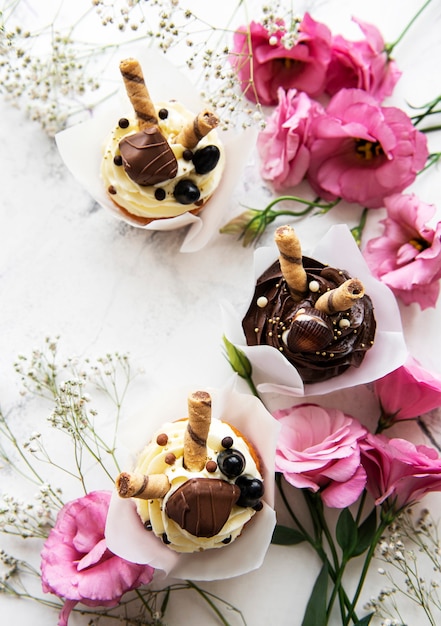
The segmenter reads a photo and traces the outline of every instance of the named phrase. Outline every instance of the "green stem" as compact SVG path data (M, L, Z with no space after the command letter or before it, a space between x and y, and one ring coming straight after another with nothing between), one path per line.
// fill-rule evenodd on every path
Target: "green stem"
M330 577L334 584L335 585L338 578L337 570L330 561L324 549L321 541L316 541L305 528L292 509L288 501L283 488L282 478L282 474L276 473L275 481L284 504L289 514L297 527L304 536L305 540L312 546L323 563L327 564ZM341 584L339 586L340 602L342 607L343 604L351 613L354 617L354 621L359 621L354 610L353 610L351 602ZM311 513L311 508L309 505L308 507ZM338 564L338 559L336 556L336 560Z
M359 248L361 245L362 237L364 229L366 224L368 213L368 209L364 207L358 226L351 228L351 232Z
M367 496L367 491L365 488L362 493L359 504L357 514L355 520L355 521L358 527L359 526L364 506Z
M188 586L196 591L205 601L210 607L217 616L222 624L225 626L230 626L228 621L225 619L220 610L219 610L211 599L209 594L195 584L194 582L187 580Z
M413 17L404 29L396 40L391 44L386 44L386 51L390 59L393 50L396 46L404 37L410 29L414 23L426 8L430 4L432 0L426 0L426 1Z
M355 612L355 608L362 590L376 547L384 531L391 522L390 518L381 520L365 558L365 559L360 577L358 583L357 588L351 603L346 619L343 623L343 626L348 626L351 617L356 622Z

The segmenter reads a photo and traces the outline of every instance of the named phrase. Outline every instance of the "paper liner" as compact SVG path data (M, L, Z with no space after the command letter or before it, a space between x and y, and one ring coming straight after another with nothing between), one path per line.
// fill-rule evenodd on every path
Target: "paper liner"
M221 182L198 216L187 213L171 218L157 219L146 225L141 224L122 213L109 198L100 175L100 167L105 143L117 120L122 117L133 117L133 109L121 85L120 94L112 99L111 108L96 114L92 119L76 125L58 133L55 138L59 152L65 164L81 185L86 189L96 202L109 211L116 217L134 227L148 230L165 231L178 229L186 226L190 227L181 247L181 252L193 252L203 248L218 231L224 220L226 208L257 138L256 130L250 128L238 133L217 129L225 150L225 166ZM154 101L176 99L196 114L205 107L197 95L195 86L158 51L144 49L133 54L140 62L142 67L149 68L146 80ZM115 76L119 77L119 70L115 67Z
M311 252L303 250L303 254L330 266L348 271L352 277L360 278L365 288L365 293L372 298L377 326L374 344L367 352L359 368L351 367L342 374L326 381L304 385L298 372L278 350L271 346L247 346L241 323L254 293L255 284L250 286L250 296L247 302L247 308L240 314L228 303L222 303L225 333L229 340L245 353L253 368L253 378L259 392L296 396L320 395L373 381L400 367L407 358L408 353L403 335L399 309L395 297L388 287L373 277L346 224L334 225ZM259 248L255 253L255 280L279 257L276 246L268 248Z
M107 545L112 552L129 561L152 566L175 578L199 580L210 580L223 579L244 574L260 567L270 544L276 521L274 506L274 469L276 441L280 426L257 398L237 392L234 387L234 377L225 388L219 389L206 388L212 398L212 419L222 419L238 429L255 447L261 459L265 490L262 510L256 513L236 540L225 547L189 554L176 553L165 545L151 532L146 531L137 513L135 501L120 498L115 491L112 496L108 514L105 533ZM187 416L187 398L190 388L173 390L148 403L144 411L129 421L121 434L121 438L132 453L133 464L141 448L149 442L153 434L166 422L174 421Z

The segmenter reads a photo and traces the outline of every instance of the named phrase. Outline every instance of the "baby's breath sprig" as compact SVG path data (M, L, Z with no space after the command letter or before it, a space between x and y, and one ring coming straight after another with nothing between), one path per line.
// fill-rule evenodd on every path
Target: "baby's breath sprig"
M289 195L277 197L273 200L263 209L257 209L249 208L238 216L234 218L220 229L220 234L233 234L238 235L245 247L257 243L269 225L274 222L276 218L283 216L296 217L303 217L311 213L314 209L318 209L317 214L325 214L340 202L340 199L327 203L321 203L319 198L312 201L300 197ZM274 210L273 208L277 203L291 201L307 206L304 209L297 211L286 209Z
M372 597L367 604L367 608L374 611L377 616L383 620L382 624L405 626L406 601L422 608L421 615L425 616L429 625L435 626L441 622L441 599L438 590L441 583L441 546L438 526L427 509L423 509L415 519L413 510L409 509L403 512L387 529L377 547L376 557L384 565L378 571L388 582L376 597ZM421 570L428 571L421 561L429 563L434 574L430 580L421 575Z

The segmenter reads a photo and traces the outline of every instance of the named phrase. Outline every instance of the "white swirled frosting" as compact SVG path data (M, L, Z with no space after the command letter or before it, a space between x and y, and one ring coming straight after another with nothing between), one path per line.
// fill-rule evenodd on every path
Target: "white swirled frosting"
M145 474L166 474L172 487L164 498L145 500L137 499L137 510L142 520L156 535L164 540L175 551L188 553L215 548L220 548L233 541L240 535L244 527L256 513L254 507L233 505L227 521L219 533L212 537L198 537L189 533L167 515L166 510L167 501L182 484L193 478L220 479L233 484L236 479L228 479L217 466L214 472L206 470L207 464L202 471L188 471L183 464L183 443L188 420L184 419L174 422L166 423L154 435L151 442L144 448L139 457L134 472ZM217 419L212 419L207 442L207 462L216 462L219 453L224 449L221 442L227 437L233 438L233 448L242 453L245 459L245 466L241 474L263 480L247 443L230 425ZM157 442L158 435L167 435L167 443L159 446ZM170 466L170 454L176 458Z
M105 145L101 168L101 177L113 202L135 216L148 219L155 219L176 217L189 211L200 210L211 196L220 183L225 163L225 152L218 133L215 128L201 139L194 150L201 150L209 146L216 146L220 152L220 157L215 168L204 174L198 174L192 161L183 158L185 147L179 143L173 143L174 139L184 126L194 120L195 115L175 100L155 103L156 111L166 110L168 114L165 119L158 118L158 127L170 146L177 160L178 166L177 176L155 185L139 185L130 178L122 165L117 165L114 160L120 156L119 144L121 140L140 131L135 118L125 118L129 126L122 128L117 121ZM199 199L194 204L183 204L177 201L173 193L177 183L184 179L190 179L200 191ZM157 194L158 187L161 191L162 199L158 200Z

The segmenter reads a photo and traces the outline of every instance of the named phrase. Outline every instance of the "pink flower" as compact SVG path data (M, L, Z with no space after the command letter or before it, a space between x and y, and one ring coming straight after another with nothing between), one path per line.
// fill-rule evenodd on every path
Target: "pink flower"
M294 88L305 92L311 96L323 94L327 68L330 58L331 34L327 26L312 19L306 12L294 35L295 41L293 46L288 48L283 45L283 37L286 31L284 23L280 20L280 30L271 35L261 24L252 21L249 26L242 26L235 32L230 62L236 71L243 91L246 97L253 102L257 101L264 105L272 105L277 103L277 91L280 86L286 90Z
M107 549L104 537L104 530L111 494L105 491L96 491L65 505L59 512L56 523L44 545L41 555L41 574L43 591L53 593L66 601L60 614L58 626L67 626L69 615L76 604L80 602L88 606L116 606L124 593L151 581L154 570L149 566L130 563L112 553Z
M310 156L311 160L307 177L314 190L322 197L328 200L339 198L370 208L383 207L385 197L402 190L413 182L418 172L425 164L428 154L426 137L413 126L409 117L400 109L393 107L381 107L373 97L359 89L343 89L332 98L324 115L314 119L311 124Z
M353 18L360 28L365 36L363 40L352 42L339 35L333 37L331 48L331 59L327 73L326 92L333 95L344 88L359 88L369 93L380 102L387 96L392 94L394 87L401 75L395 62L389 58L385 50L385 44L379 30L374 26Z
M364 441L360 442L361 460L367 475L367 489L374 498L376 506L386 502L387 509L396 513L405 506L417 502L427 493L441 490L441 461L435 449L422 445L416 445L404 439L389 439L383 435L368 434Z
M401 195L397 194L385 199L387 217L382 222L385 228L382 236L369 241L363 253L372 272L378 277L407 305L416 301L423 310L429 307L435 307L440 287L438 282L441 277L441 222L438 222L434 230L425 224L436 214L436 207L421 202L415 195Z
M413 419L441 406L441 378L436 377L422 367L417 360L409 356L405 364L374 383L374 391L381 405L382 415L380 424L381 428L387 428L397 421Z
M365 436L366 429L353 418L336 409L325 409L312 404L305 404L274 412L274 417L282 424L276 450L276 471L282 472L288 482L298 488L309 489L315 492L320 491L323 502L329 507L344 508L356 501L365 486L366 480L365 472L360 463L359 440Z
M263 178L272 182L277 189L295 186L304 178L309 165L309 150L306 144L311 119L323 112L323 108L304 93L293 89L286 92L280 87L278 91L279 104L268 119L266 127L258 136L257 146L261 162L261 174Z

